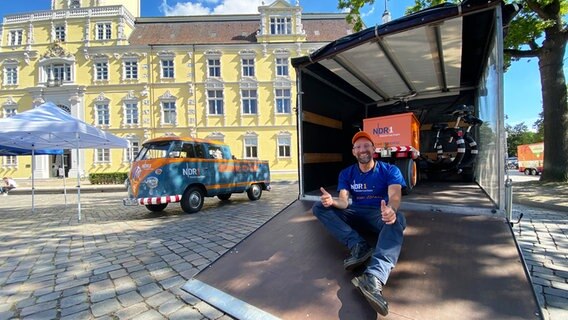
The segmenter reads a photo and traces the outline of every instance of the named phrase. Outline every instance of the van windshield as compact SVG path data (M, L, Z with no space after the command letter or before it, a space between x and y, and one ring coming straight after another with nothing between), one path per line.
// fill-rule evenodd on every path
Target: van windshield
M163 158L167 158L167 152L170 148L172 141L164 141L162 142L156 142L152 143L144 144L142 150L138 154L135 161L155 159Z

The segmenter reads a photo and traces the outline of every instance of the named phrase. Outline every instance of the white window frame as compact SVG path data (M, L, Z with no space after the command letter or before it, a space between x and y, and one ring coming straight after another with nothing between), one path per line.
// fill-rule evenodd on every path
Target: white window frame
M98 40L111 40L112 38L112 23L110 22L97 22L95 26L95 39Z
M224 94L222 89L209 89L211 90L207 90L207 109L208 115L224 115Z
M66 40L66 28L65 24L58 24L60 25L55 25L54 30L55 41L56 40L61 42L65 42Z
M289 77L289 57L276 57L275 63L276 69L276 76L279 77Z
M10 30L9 33L9 37L8 42L9 46L17 46L22 45L23 41L23 30L21 29L17 29L15 30Z
M95 69L94 72L95 77L95 81L109 81L109 76L110 78L109 71L109 64L108 60L98 60L93 63Z
M132 162L141 148L141 144L139 138L135 136L127 136L126 138L129 142L129 146L126 150L125 148L124 158L123 162L128 163Z
M172 58L164 58L160 60L160 67L161 65L160 71L161 79L174 79L175 77L175 66L174 59Z
M221 61L220 57L209 57L211 58L207 58L208 78L221 78Z
M291 158L291 134L287 133L282 133L277 136L277 157L280 158ZM287 155L284 153L288 153Z
M124 125L133 127L141 125L140 124L140 108L137 100L125 100L123 105L124 115ZM135 110L135 116L131 114L130 114L132 110ZM132 108L132 106L133 105L136 107Z
M4 118L8 118L16 114L17 114L17 105L13 104L8 104L10 105L4 105L3 108L3 116Z
M96 126L105 127L109 127L110 125L110 106L108 102L98 102L96 103L95 104L95 122Z
M18 165L18 163L17 156L3 156L3 166L6 167L17 167Z
M242 76L245 77L255 77L255 60L256 59L252 58L245 57L241 59L242 69Z
M50 59L45 61L40 62L40 82L44 84L49 86L51 81L57 82L61 85L62 84L69 84L74 82L74 60L68 59ZM63 79L56 78L56 75L52 73L56 69L60 71L56 73L63 74Z
M138 80L138 60L136 59L125 59L123 62L123 80Z
M110 149L106 148L96 148L94 154L94 162L97 164L106 164L111 163L111 156Z
M258 93L256 88L254 89L241 89L241 96L242 114L245 115L258 115ZM253 113L251 109L254 107L254 111Z
M290 16L271 16L270 19L270 34L273 35L291 35L292 33L292 17Z
M224 143L225 141L225 137L222 133L218 132L214 132L210 134L206 137L206 139L219 141Z
M161 102L161 124L164 125L176 125L177 123L177 108L176 101L174 100L164 100L162 101ZM171 116L173 110L173 122Z
M255 134L250 134L250 133L245 135L243 141L244 153L244 158L247 159L258 159L258 136Z
M292 109L291 92L291 88L275 88L275 113L280 115L285 114L291 114ZM288 100L288 112L284 109L282 110L278 110L279 106L278 104L280 100L284 103L283 104ZM284 104L283 107L283 108L287 107Z
M10 63L11 64L5 64L4 67L4 75L3 84L9 86L18 85L19 75L19 71L18 66L19 65Z

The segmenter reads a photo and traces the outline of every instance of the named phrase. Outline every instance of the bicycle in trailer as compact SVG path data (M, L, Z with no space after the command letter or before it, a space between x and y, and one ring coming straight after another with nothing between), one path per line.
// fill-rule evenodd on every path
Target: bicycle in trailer
M464 181L472 182L474 178L473 171L474 163L479 151L477 143L471 130L482 125L484 121L473 115L472 106L462 105L450 114L457 117L453 127L449 127L448 123L437 123L433 124L431 129L436 132L434 147L436 154L436 159L431 159L424 155L420 157L420 167L425 173L436 174L457 174ZM462 120L468 126L464 129L461 124Z

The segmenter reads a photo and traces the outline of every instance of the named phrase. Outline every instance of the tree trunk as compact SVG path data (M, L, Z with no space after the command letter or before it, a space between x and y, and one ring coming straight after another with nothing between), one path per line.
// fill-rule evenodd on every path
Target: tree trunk
M552 28L545 31L546 36L539 57L539 66L542 89L544 120L543 118L544 130L544 170L540 181L553 182L563 182L568 181L568 106L566 80L563 68L563 62L566 46L566 42L563 34L557 29Z

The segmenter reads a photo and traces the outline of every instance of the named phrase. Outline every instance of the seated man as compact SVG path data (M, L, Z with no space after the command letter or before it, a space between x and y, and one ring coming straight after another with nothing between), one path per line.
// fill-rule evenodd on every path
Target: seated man
M361 276L353 278L352 282L361 292L376 312L384 316L388 314L388 304L382 295L382 288L386 284L391 271L395 266L400 255L403 239L403 231L406 226L405 216L398 210L401 202L401 189L406 185L400 171L396 166L373 159L374 148L372 137L367 133L362 131L355 134L352 140L352 154L357 159L356 163L341 171L338 184L339 197L335 199L323 188L319 188L322 193L320 202L316 202L312 209L313 213L336 239L350 249L351 254L344 262L344 269L351 270L362 265L370 258L370 262ZM374 248L370 247L355 229L354 225L361 225L378 234L378 242ZM349 194L352 198L352 204L349 204Z
M9 191L16 188L17 186L16 182L11 178L7 177L3 177L4 186L0 188L0 194L2 194L5 196L7 196Z

